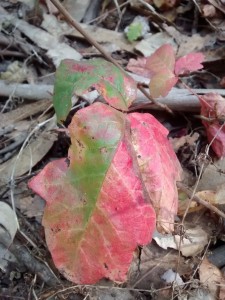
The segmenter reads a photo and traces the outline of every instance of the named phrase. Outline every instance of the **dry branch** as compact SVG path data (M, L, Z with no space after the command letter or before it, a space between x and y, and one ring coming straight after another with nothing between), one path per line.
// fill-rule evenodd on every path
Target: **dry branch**
M53 92L53 85L24 84L20 84L12 83L8 84L4 81L0 81L0 96L7 96L5 97L13 96L31 100L51 99ZM169 95L165 97L158 100L161 103L166 105L173 110L180 111L185 111L190 112L195 111L199 111L200 105L197 96L193 95L186 89L181 89L173 88ZM150 102L141 92L138 92L137 100L135 102L132 108L134 110L138 108L155 109L160 109L152 104ZM211 92L219 93L220 95L225 96L225 89L195 89L194 92L199 95L204 94Z
M17 239L14 239L13 243L10 245L9 250L17 259L19 263L25 266L28 270L34 274L35 274L49 286L53 286L54 287L60 284L60 282L50 268L45 263L33 256L26 246L22 245ZM8 248L8 242L7 238L4 237L6 236L1 236L1 240L0 242L4 247Z
M5 96L7 97L12 96L31 100L52 99L53 87L52 85L45 85L29 84L25 84L9 83L8 85L6 81L0 81L0 96Z

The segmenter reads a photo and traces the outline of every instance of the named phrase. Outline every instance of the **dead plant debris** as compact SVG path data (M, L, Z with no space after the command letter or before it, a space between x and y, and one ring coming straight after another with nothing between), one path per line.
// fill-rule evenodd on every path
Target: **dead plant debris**
M188 299L225 299L225 166L224 149L219 148L224 142L224 129L225 113L223 108L225 102L224 79L225 1L202 1L113 0L73 1L43 0L3 0L0 4L0 192L0 299L7 299L130 299ZM105 102L101 88L91 88L79 93L73 92L71 101L72 108L64 124L57 124L52 102L56 70L63 58L85 63L100 56L118 66L138 82L137 98L129 109L130 112L150 113L169 130L169 137L183 170L182 182L178 183L178 208L173 224L169 224L167 228L174 228L173 232L167 233L154 231L152 243L136 249L126 282L114 282L104 278L94 285L71 283L62 276L54 264L45 239L45 233L42 224L45 202L28 188L27 182L50 162L66 156L70 145L70 138L67 127L76 112L97 102ZM173 62L164 62L163 69L157 69L157 82L167 81L166 90L169 94L153 100L148 88L153 69L146 69L146 62L155 51L165 44L169 44L177 59L199 51L204 56L203 69L196 68L187 75L187 69L192 71L190 63L186 63L184 72L170 92L168 81L174 74ZM210 94L221 102L210 105L206 100ZM204 114L200 112L201 100L205 106ZM212 134L207 141L207 127ZM156 94L161 91L159 84Z

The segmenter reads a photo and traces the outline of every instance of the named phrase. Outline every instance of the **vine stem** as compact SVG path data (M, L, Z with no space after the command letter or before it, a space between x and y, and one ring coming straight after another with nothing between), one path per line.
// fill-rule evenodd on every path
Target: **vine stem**
M124 73L125 73L125 71L108 53L103 49L99 43L95 41L87 31L83 29L80 25L69 13L62 5L58 0L50 0L56 7L59 11L65 18L66 21L71 25L86 38L86 40L96 48L106 59L112 63L117 67ZM142 84L137 82L137 87L151 102L159 107L164 109L170 113L173 113L169 107L167 105L160 103L151 97L151 95L143 88Z

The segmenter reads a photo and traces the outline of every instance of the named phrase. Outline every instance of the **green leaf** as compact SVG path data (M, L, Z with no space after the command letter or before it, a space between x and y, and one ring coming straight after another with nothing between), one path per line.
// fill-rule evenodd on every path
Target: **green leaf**
M94 59L87 62L79 62L69 59L67 59L62 61L56 72L56 76L53 99L53 102L57 117L57 120L60 122L65 120L72 106L71 99L74 94L81 95L90 88L95 88L104 98L110 105L117 109L127 111L129 107L136 98L137 89L135 81L112 64L102 59Z
M129 41L131 42L136 40L140 37L142 36L142 24L140 22L134 23L132 23L128 28L128 30L126 34Z

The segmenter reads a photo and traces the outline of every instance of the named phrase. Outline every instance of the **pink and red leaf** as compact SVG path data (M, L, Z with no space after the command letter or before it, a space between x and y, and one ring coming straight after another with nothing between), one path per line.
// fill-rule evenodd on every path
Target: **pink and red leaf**
M174 50L172 46L168 44L162 46L158 49L151 56L146 59L146 69L153 74L149 85L150 93L153 98L163 97L167 95L172 88L176 83L178 79L174 74L175 59L175 55Z
M131 59L128 64L127 69L139 75L141 75L151 79L149 87L152 98L165 97L177 82L179 75L184 75L189 73L195 71L199 70L203 68L202 62L204 61L204 55L201 53L191 53L185 56L180 58L175 62L175 54L172 46L168 44L162 46L157 50L151 56L144 58L138 58L137 60Z
M142 57L140 58L134 59L132 58L130 59L126 68L130 71L136 74L147 78L151 78L154 73L149 70L146 66L146 62L147 58L146 57Z
M202 62L204 61L204 55L201 53L190 53L178 59L175 64L175 75L179 76L180 75L185 75L190 73L191 72L199 70L203 68Z
M168 132L166 128L159 123L152 115L148 114L133 113L128 116L131 126L132 144L135 151L142 179L156 213L157 219L157 227L159 231L171 232L173 229L174 218L177 212L177 207L178 199L176 185L176 181L181 180L181 168L179 163L169 141L168 141L167 136Z
M151 72L154 74L160 73L166 71L174 72L175 60L175 55L174 50L172 46L168 44L165 44L155 51L151 56L147 58L146 63L146 68Z
M45 199L47 203L43 220L48 245L57 268L70 280L77 283L93 283L104 277L117 281L124 281L131 262L134 249L139 245L144 245L150 242L156 221L153 205L156 211L158 220L158 228L165 231L172 231L174 218L177 208L177 196L175 182L179 179L180 169L179 164L167 139L167 130L153 117L148 114L133 113L127 116L101 103L97 103L89 107L81 110L75 115L69 128L71 139L71 146L69 152L69 167L65 159L57 160L50 163L34 178L29 182L29 187Z

